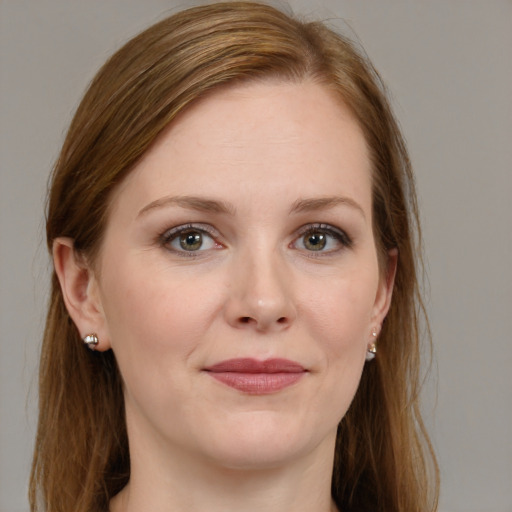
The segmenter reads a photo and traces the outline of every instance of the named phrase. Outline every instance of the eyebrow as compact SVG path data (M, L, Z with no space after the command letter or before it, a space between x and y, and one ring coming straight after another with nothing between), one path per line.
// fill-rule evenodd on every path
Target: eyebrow
M228 203L221 201L201 197L189 196L168 196L156 200L150 203L141 209L138 214L139 217L154 209L171 206L178 206L183 208L205 212L210 212L228 214L233 215L235 211L234 207Z
M331 209L339 205L346 205L354 209L360 213L365 220L367 218L363 209L356 201L349 197L335 196L329 196L329 197L302 199L295 202L292 206L290 213L297 213Z
M203 212L209 212L233 215L236 210L234 206L226 202L207 198L192 196L167 196L156 200L148 204L139 211L138 216L143 216L152 210L164 207L175 206ZM351 207L358 211L364 219L366 218L363 208L355 201L349 197L333 196L328 197L299 199L291 206L290 214L331 209L339 205L346 205Z

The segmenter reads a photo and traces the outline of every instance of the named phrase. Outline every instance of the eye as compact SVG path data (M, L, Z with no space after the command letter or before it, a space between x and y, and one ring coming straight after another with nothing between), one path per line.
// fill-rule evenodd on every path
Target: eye
M328 237L325 233L317 232L312 232L303 236L302 239L303 246L307 249L313 251L320 251L324 249L328 243Z
M186 226L180 226L167 231L162 237L162 244L173 251L182 253L186 252L191 253L204 251L215 248L220 246L206 229L188 225Z
M343 231L328 225L319 224L307 226L302 232L299 237L294 243L295 248L301 249L311 252L321 252L328 253L337 251L345 247L350 247L352 242L348 236Z

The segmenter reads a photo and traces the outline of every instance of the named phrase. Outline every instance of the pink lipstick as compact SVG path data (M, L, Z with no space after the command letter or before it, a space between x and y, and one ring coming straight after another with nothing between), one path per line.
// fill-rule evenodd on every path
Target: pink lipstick
M217 380L231 387L243 392L250 394L268 394L273 393L292 385L304 376L307 372L302 365L292 361L284 359L269 359L262 361L249 358L226 360L209 367L204 370Z

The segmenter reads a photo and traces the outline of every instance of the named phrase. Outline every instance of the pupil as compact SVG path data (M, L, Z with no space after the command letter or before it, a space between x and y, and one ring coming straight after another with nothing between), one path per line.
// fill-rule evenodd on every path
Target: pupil
M320 233L316 234L312 234L307 237L306 242L306 247L312 250L317 251L322 249L325 247L326 243L325 235Z
M202 234L195 232L184 233L180 238L180 245L183 249L188 251L195 250L199 249L202 244Z

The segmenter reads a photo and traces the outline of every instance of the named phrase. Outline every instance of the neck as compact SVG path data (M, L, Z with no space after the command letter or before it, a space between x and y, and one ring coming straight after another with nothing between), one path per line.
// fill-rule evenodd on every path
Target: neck
M127 486L111 502L111 512L140 512L148 509L154 512L224 512L228 511L261 512L332 512L337 510L332 501L330 493L334 446L334 439L310 453L274 467L233 469L206 460L177 453L163 457L149 457L146 450L131 449L131 477Z

